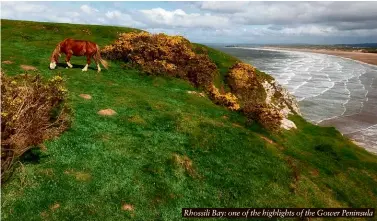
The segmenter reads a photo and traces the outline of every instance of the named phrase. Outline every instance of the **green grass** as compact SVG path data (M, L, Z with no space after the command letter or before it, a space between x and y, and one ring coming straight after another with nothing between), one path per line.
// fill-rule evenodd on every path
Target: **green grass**
M60 67L56 70L48 70L50 54L57 43L67 37L71 37L96 41L102 47L116 39L116 32L132 30L125 28L11 21L2 19L1 48L2 60L12 60L14 64L2 64L2 69L9 75L22 74L21 64L34 65L46 79L60 74L67 80L66 85L69 91L69 103L73 111L72 127L58 138L45 142L47 150L41 153L39 163L24 160L8 182L2 185L2 206L1 217L5 220L181 220L181 208L188 207L375 207L377 203L377 157L354 145L333 128L323 128L308 123L299 116L291 117L300 129L272 134L254 123L250 123L240 114L215 105L209 99L186 93L196 89L186 82L178 79L147 76L134 69L122 69L119 62L110 62L110 69L97 74L93 63L88 72L81 72L85 58L72 57L73 70ZM235 59L209 48L210 59L215 60L223 77ZM192 162L192 173L173 160L175 154L188 157ZM115 110L117 115L106 117L98 115L97 111L107 108ZM133 212L122 210L122 204L131 204L135 208ZM85 100L78 96L83 93L92 95L92 100ZM83 28L91 30L91 35L84 34Z

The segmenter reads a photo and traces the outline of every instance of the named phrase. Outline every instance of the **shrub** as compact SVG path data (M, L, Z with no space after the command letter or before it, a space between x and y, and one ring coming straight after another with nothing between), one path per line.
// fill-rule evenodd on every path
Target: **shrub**
M255 68L248 64L240 62L236 62L229 70L228 78L228 82L232 90L248 89L252 89L256 85L255 81L258 79L256 79Z
M226 107L230 109L231 110L239 110L240 108L240 106L237 101L237 97L231 93L229 92L225 94L221 94L217 88L213 85L208 89L208 93L210 97L215 103Z
M28 75L24 74L11 77L5 75L1 72L1 105L2 109L1 116L1 152L2 150L1 159L1 179L3 179L11 167L14 161L18 159L21 155L34 146L39 144L46 140L58 135L68 127L68 108L63 104L67 91L63 86L63 80L60 76L56 76L47 82L43 82L39 75Z
M146 32L139 33L124 33L120 34L118 39L111 45L105 46L102 52L103 56L112 60L121 60L126 62L130 62L134 65L139 67L145 72L154 75L165 75L182 78L183 79L188 80L196 86L208 87L213 82L214 76L217 72L217 67L206 54L196 54L193 49L193 47L188 40L180 36L170 36L163 34L150 34Z
M252 102L248 102L250 103L246 103L242 109L243 112L248 118L256 121L262 125L266 128L270 130L278 130L280 127L280 123L283 118L283 117L279 111L264 103L259 103L259 104Z
M278 129L281 123L280 122L283 118L279 110L269 104L266 103L266 91L261 83L254 67L248 64L238 62L230 68L228 73L227 80L232 92L235 94L240 101L241 105L241 109L244 114L250 119L254 120L258 122L265 127L269 129L274 130Z
M244 103L252 101L260 103L265 99L264 93L265 95L264 89L257 77L255 72L255 68L251 65L244 63L238 62L232 66L229 70L227 80L232 92L237 95L238 98Z

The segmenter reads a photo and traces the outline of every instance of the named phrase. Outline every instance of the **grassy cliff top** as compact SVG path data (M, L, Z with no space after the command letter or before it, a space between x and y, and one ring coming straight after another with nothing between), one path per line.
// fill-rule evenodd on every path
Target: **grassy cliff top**
M28 73L39 73L48 79L59 74L65 79L69 94L69 103L73 111L73 123L70 129L58 138L44 143L44 148L37 160L23 160L10 180L2 186L2 219L7 220L170 220L180 220L182 207L374 207L377 203L377 157L356 146L332 127L324 128L313 125L298 116L291 117L299 129L272 134L254 123L248 122L244 116L213 104L208 98L187 92L197 90L185 81L173 78L148 76L133 68L123 68L122 62L110 62L110 69L97 73L93 63L88 72L80 72L85 63L85 57L72 57L73 70L61 66L54 70L48 70L50 54L58 42L68 37L94 41L103 47L116 39L118 32L129 32L135 29L101 26L46 23L1 20L1 60L10 62L2 63L1 68L8 76L24 73L19 65L30 65L39 69ZM222 76L237 59L218 51L206 47L211 58L217 65ZM112 117L97 115L98 110L112 108L117 114ZM79 94L88 94L93 97L89 100L83 99Z

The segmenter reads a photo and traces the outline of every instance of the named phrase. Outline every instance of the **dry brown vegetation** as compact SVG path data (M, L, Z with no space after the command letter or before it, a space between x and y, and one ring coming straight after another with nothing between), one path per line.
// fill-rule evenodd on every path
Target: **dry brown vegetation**
M4 64L13 64L13 62L9 60L6 60L1 62Z
M21 68L26 71L35 71L38 69L36 67L28 65L20 65Z
M194 171L192 160L187 156L183 155L173 154L173 161L175 165L179 166L179 167L184 169L189 175L195 177L197 175L195 169Z
M272 108L265 103L256 103L251 101L247 103L246 103L242 110L246 116L250 119L256 120L258 122L266 128L272 130L278 130L280 127L280 122L283 118L281 114L277 109L273 108Z
M69 126L68 109L64 103L67 91L63 86L63 80L60 76L56 76L45 83L39 75L30 75L24 74L11 77L1 73L1 105L2 109L1 114L1 170L1 179L5 178L13 164L23 153L47 139L53 138L63 132Z

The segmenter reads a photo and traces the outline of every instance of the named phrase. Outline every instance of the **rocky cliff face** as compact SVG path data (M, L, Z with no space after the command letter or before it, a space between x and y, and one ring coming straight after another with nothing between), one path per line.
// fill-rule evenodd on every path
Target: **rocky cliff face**
M280 126L281 128L289 130L292 128L296 128L296 126L293 122L288 119L289 114L297 114L301 115L297 102L294 96L291 95L285 88L280 85L274 80L269 81L265 80L262 84L264 89L266 93L266 99L265 101L267 105L279 112L282 117L280 121L281 125Z

